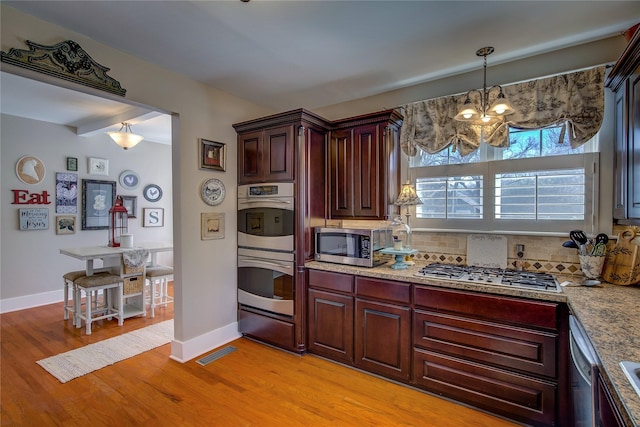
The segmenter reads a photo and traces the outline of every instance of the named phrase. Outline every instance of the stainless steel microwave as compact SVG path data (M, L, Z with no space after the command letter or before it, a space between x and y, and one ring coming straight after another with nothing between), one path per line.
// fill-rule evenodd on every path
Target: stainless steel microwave
M356 266L373 267L388 261L389 257L379 252L384 248L392 245L392 232L390 228L367 229L353 228L332 228L320 227L315 229L315 260Z

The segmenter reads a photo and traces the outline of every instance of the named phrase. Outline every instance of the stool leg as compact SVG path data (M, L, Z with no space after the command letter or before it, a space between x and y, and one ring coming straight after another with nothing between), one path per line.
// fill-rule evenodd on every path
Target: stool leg
M122 326L123 325L124 317L124 307L123 282L120 282L117 289L118 295L117 299L118 299L119 304L118 305L118 326Z
M92 301L93 297L92 296L93 292L89 290L89 291L84 292L86 293L86 297L88 298L85 305L86 305L86 317L85 321L86 327L86 335L90 335L91 333L91 323L92 315L91 311L92 307Z
M151 301L150 308L150 313L151 313L150 317L152 318L155 316L156 298L156 287L157 281L154 277L151 281L151 285L150 300Z
M69 315L68 303L69 299L69 287L68 289L69 284L67 280L63 278L64 282L64 308L63 319L68 321Z

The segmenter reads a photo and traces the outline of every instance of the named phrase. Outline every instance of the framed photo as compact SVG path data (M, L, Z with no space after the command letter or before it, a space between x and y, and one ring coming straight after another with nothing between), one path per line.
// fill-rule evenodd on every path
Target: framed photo
M58 235L75 234L76 224L75 226L76 221L76 217L71 215L60 215L56 217L56 234Z
M110 181L90 180L82 179L82 230L93 230L108 229L109 223L109 209L113 206L116 195L116 181Z
M137 196L128 196L122 195L121 198L122 198L124 207L127 209L128 217L129 218L136 218L137 206Z
M209 169L225 171L226 150L225 149L226 144L212 141L200 138L200 169Z
M109 162L107 159L97 158L88 158L88 173L94 175L102 175L109 176Z
M140 179L139 175L135 172L131 170L125 170L120 174L119 178L119 182L121 186L125 189L132 190L136 189L140 183Z
M209 212L207 213L201 213L201 240L218 239L224 239L225 221L225 213L215 213Z
M77 171L78 169L78 159L73 157L67 157L66 159L67 165L66 167L67 171Z
M164 208L143 208L143 227L164 227Z
M49 228L49 208L19 208L19 228L21 231L30 230L45 230Z

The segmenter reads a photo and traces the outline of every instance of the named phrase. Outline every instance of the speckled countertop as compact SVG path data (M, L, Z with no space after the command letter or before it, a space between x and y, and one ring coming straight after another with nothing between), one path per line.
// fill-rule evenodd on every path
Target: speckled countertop
M628 425L640 426L640 398L629 383L619 365L620 360L640 361L640 286L619 286L606 283L595 287L563 287L560 292L548 292L469 283L464 283L414 276L425 263L419 263L404 270L394 270L389 268L389 264L373 268L356 267L313 261L306 263L307 268L422 284L496 294L568 303L571 312L579 319L587 333L602 363L602 374ZM557 277L560 282L568 278Z

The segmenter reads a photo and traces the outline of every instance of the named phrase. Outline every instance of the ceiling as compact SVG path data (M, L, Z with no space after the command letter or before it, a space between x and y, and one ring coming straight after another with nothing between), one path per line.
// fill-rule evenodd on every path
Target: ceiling
M482 46L495 46L495 52L489 59L489 65L504 63L616 35L640 21L640 2L632 1L272 1L265 0L185 1L3 1L4 4L79 33L97 41L276 111L302 108L315 109L479 69L483 62L474 53ZM2 110L14 101L7 100L3 75ZM133 131L144 134L140 128L145 120L139 120ZM81 123L85 118L75 116L73 120ZM118 81L117 71L109 74Z

